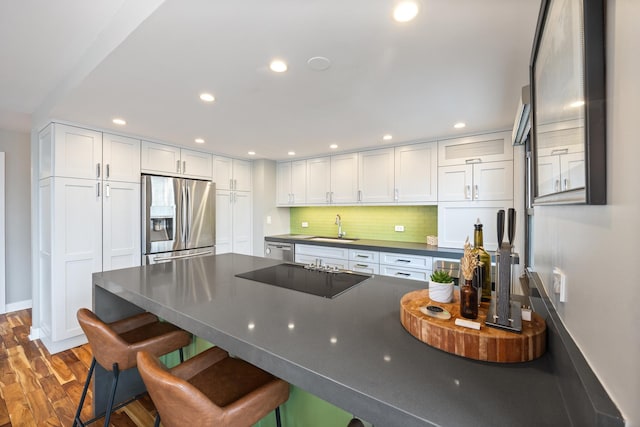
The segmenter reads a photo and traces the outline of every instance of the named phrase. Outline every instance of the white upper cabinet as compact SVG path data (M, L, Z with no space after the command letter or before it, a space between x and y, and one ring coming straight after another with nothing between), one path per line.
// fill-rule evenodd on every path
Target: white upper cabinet
M439 186L438 197L440 201L476 201L509 200L513 199L513 161L496 162L440 167L438 180Z
M330 203L331 179L331 161L330 157L320 157L320 158L307 159L306 186L306 205L322 205Z
M363 203L374 203L387 204L394 201L394 148L386 148L384 149L365 151L358 153L358 182L359 190L357 196L357 201ZM332 179L332 187L334 187L334 183Z
M513 149L511 145L511 132L500 132L438 141L438 167L453 165L481 163L488 162L509 160L513 160Z
M190 177L211 180L212 176L212 154L181 148L174 146L147 141L143 141L141 153L141 169L148 172Z
M243 160L235 159L219 156L215 156L213 160L213 180L216 185L216 189L232 190L237 191L251 191L252 187L252 183L251 162Z
M279 162L277 166L276 182L277 206L287 206L302 205L306 203L306 184L307 164L305 159L300 161L286 162Z
M143 141L142 144L141 169L147 171L161 173L165 173L174 175L179 174L181 170L180 159L180 148L169 145L155 143L147 141Z
M331 156L331 178L330 182L331 188L329 197L330 203L337 204L354 204L358 202L358 153L347 154Z
M40 179L52 176L91 179L102 178L102 133L95 131L56 123L52 123L39 134Z
M438 196L438 187L437 183L438 177L438 147L436 142L395 147L395 191L394 198L397 203L414 203L437 202Z
M108 134L103 134L103 157L104 179L109 181L130 182L140 182L140 140L123 136Z
M212 160L213 156L211 154L187 149L181 149L182 173L184 176L211 180L213 175L212 164Z

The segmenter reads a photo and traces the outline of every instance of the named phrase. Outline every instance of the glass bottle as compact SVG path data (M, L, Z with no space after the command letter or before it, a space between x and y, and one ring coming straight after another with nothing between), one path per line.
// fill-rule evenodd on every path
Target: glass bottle
M474 250L479 257L483 269L482 276L482 288L481 301L490 301L491 299L492 286L491 271L491 257L487 251L483 248L483 226L478 217L477 223L473 226L475 227L474 234Z
M477 290L473 287L472 280L465 280L463 285L460 288L460 313L462 317L470 319L476 319L478 315Z

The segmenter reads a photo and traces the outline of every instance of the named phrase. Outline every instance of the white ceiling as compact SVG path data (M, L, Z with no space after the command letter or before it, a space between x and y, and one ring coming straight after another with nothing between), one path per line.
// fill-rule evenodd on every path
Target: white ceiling
M284 159L291 149L300 157L327 154L332 142L342 151L382 145L382 134L391 133L392 144L511 128L521 88L528 83L528 65L540 0L422 0L420 15L413 22L398 24L391 19L393 0L245 0L223 1L201 0L59 0L53 3L41 0L0 1L0 128L25 130L53 118L244 158L249 150L257 151L257 158ZM331 67L325 71L313 71L305 62L316 55L331 59ZM278 75L268 70L269 61L276 56L290 64L288 72ZM217 96L213 104L203 104L197 96L205 90ZM110 122L116 115L125 118L129 124L120 128ZM460 120L468 124L462 131L451 127ZM194 143L196 136L207 140L202 146Z

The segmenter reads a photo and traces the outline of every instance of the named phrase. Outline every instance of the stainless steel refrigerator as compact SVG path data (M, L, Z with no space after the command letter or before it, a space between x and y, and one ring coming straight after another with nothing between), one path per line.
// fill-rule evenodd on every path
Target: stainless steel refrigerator
M142 264L151 264L190 257L215 254L215 184L208 181L149 175L142 175Z

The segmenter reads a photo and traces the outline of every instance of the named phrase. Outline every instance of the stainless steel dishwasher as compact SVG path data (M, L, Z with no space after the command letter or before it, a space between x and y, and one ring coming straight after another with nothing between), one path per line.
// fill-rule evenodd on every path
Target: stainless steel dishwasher
M294 244L290 243L274 242L269 241L265 241L265 257L275 259L281 260L289 262L294 262Z

